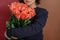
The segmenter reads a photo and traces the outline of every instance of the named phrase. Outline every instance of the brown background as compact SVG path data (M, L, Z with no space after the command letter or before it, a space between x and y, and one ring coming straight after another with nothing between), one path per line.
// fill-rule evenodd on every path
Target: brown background
M49 12L48 19L46 26L45 25L43 32L44 30L43 34L44 32L44 40L60 40L60 0L41 0L41 4L40 7L46 8L48 11Z
M42 7L47 9L49 13L48 18L46 25L43 30L44 38L44 40L60 40L60 0L41 0L41 5L40 3L39 7ZM9 16L8 12L9 14L7 5L12 2L16 0L0 0L0 40L3 40L4 34L3 36L5 29L6 31L5 22L9 17Z

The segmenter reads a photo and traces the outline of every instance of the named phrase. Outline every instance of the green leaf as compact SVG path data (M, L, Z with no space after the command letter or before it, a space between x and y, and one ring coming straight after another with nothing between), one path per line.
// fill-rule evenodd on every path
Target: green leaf
M13 23L11 27L14 28L15 28L14 24Z
M11 15L9 22L10 20L10 24L11 28L15 28L17 26L18 20L14 15Z
M10 28L10 22L8 21L6 21L6 27L9 28Z
M31 21L28 19L24 21L24 25L26 25L30 23Z

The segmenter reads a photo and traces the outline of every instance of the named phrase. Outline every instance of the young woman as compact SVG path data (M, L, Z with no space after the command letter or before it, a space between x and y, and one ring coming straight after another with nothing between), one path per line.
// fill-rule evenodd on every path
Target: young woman
M27 4L28 6L34 9L35 9L36 15L32 20L34 22L32 24L27 26L23 28L11 29L7 30L5 34L6 38L10 39L12 39L8 37L10 37L14 38L12 37L23 38L25 40L43 40L43 35L42 31L44 26L45 26L47 20L48 14L47 10L46 9L37 7L37 5L41 2L38 0L19 0L19 2ZM23 31L23 29L24 29L24 30Z

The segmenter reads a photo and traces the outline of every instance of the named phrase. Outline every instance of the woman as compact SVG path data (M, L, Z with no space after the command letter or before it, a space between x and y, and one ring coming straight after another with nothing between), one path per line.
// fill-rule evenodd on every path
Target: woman
M47 20L48 14L47 10L46 9L37 7L38 3L39 5L39 0L20 0L18 1L26 4L30 7L34 9L35 9L36 15L33 19L30 19L34 22L32 24L25 27L24 28L12 29L7 30L6 34L5 32L5 37L9 39L13 38L14 37L18 37L14 39L21 38L23 38L25 40L43 40L43 36L42 32L43 28L45 25ZM23 31L23 29L24 29L24 30Z

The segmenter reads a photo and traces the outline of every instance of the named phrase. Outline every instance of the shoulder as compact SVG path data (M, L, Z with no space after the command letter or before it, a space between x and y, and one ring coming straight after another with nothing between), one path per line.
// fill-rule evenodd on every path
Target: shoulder
M44 8L36 7L36 9L35 10L37 15L43 15L48 16L48 10Z
M48 10L44 8L37 7L36 10L37 13L39 14L43 14L48 15Z

